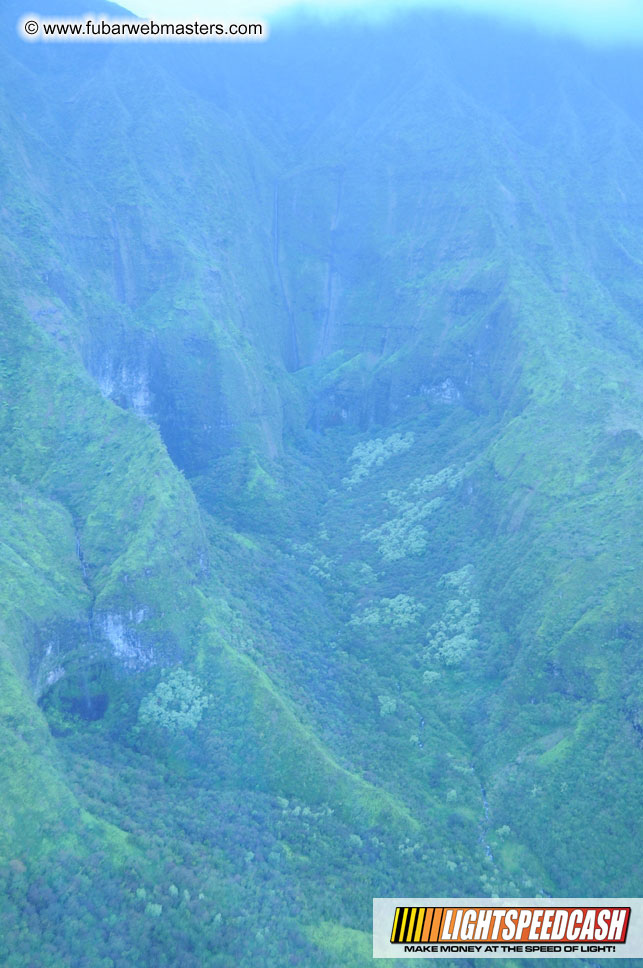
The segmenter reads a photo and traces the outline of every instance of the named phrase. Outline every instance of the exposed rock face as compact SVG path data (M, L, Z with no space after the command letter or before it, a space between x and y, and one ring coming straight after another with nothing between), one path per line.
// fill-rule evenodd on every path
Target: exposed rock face
M420 388L420 392L430 400L450 404L455 403L461 399L461 393L451 378L447 377L442 383L432 386L427 386L423 384Z
M101 392L104 396L120 405L132 410L138 415L144 418L150 418L152 411L152 403L149 374L145 367L130 368L126 363L118 363L112 360L105 360L101 369L94 376Z
M117 614L109 613L98 618L97 623L98 628L109 644L116 662L132 670L140 669L154 662L154 651L152 646L144 645L135 630L137 625L145 619L146 609L142 608L135 613L130 612L127 618Z

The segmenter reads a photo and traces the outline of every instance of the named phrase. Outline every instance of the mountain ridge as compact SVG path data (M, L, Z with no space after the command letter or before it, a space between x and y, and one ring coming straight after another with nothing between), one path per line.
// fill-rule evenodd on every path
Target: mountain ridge
M372 896L464 895L636 894L641 875L628 847L640 838L640 670L640 401L641 129L614 55L469 18L403 17L392 28L277 23L267 44L222 49L6 44L0 173L4 187L0 433L3 483L2 733L11 756L3 770L2 906L6 964L83 964L85 939L95 937L96 959L203 965L250 964L261 944L267 964L360 965L366 962ZM302 73L308 51L332 83ZM29 932L49 947L40 955L24 940Z

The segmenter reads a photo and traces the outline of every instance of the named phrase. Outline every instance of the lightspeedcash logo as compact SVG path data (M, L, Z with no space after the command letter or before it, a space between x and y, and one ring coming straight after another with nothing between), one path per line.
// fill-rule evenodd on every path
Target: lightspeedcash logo
M374 899L374 957L581 957L591 955L634 958L643 956L643 901L639 899L540 899L442 899L436 900Z

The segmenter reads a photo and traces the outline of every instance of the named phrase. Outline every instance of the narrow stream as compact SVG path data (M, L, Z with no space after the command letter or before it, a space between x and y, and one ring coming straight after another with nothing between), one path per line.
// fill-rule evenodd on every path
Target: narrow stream
M494 856L488 841L489 819L489 808L485 788L480 783L480 789L483 806L483 817L480 823L479 841L483 847L486 855L494 862Z

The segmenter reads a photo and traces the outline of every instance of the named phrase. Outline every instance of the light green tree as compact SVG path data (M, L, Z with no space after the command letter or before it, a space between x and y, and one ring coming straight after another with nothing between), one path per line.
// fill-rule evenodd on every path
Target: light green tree
M211 699L205 695L197 679L185 669L176 669L162 679L153 692L144 698L140 705L138 718L139 724L159 726L173 733L196 728L203 714Z

